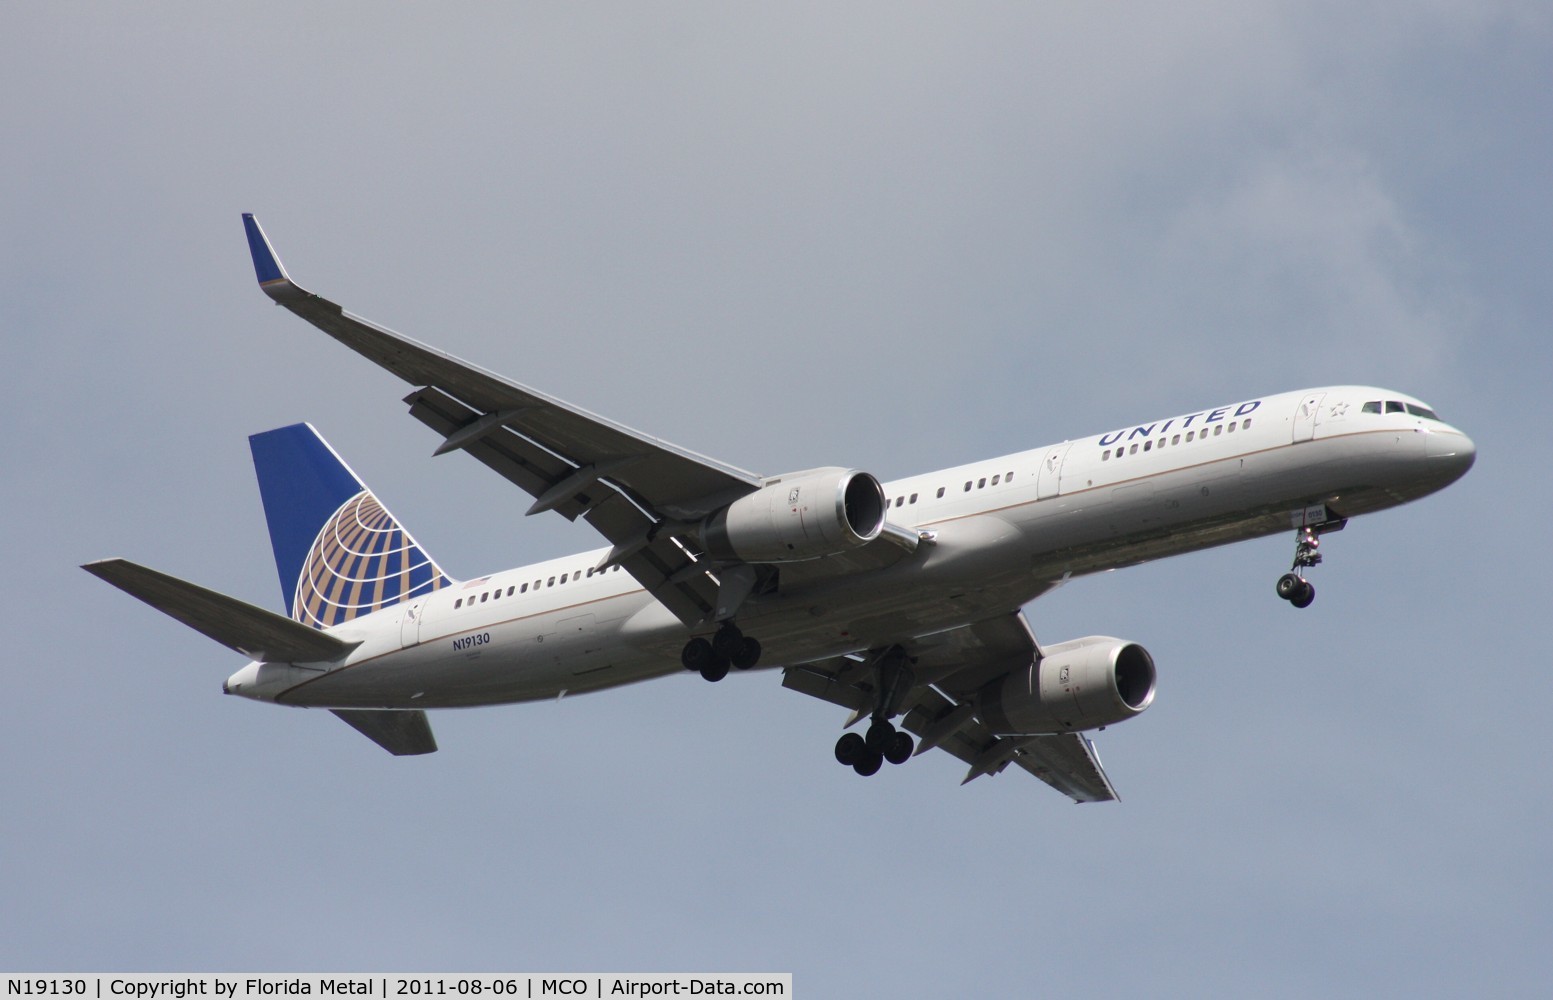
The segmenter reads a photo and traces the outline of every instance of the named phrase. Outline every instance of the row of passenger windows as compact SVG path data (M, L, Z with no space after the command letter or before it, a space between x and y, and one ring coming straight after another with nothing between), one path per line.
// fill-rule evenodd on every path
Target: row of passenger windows
M527 583L500 588L463 598L455 599L454 610L461 609L465 604L472 605L500 599L505 596L510 598L516 595L565 584L606 572L618 572L620 567L616 565L605 570L591 567L584 571L564 573L558 577L552 576L545 580L536 580L531 584Z
M973 489L982 489L990 486L996 486L1003 482L1012 482L1015 474L1011 471L1004 474L993 475L990 480L986 477L966 481L963 488L964 492L969 492ZM918 502L919 496L916 492L908 496L904 495L895 497L893 506L898 508L908 504L913 505ZM939 487L936 492L936 498L941 499L945 496L947 487Z
M1232 433L1238 429L1250 429L1251 419L1247 418L1237 423L1232 421L1227 424L1222 423L1214 425L1211 433L1206 427L1199 431L1191 430L1171 436L1168 440L1169 446L1175 446L1185 443L1219 436L1226 432ZM1117 458L1138 453L1141 447L1137 442L1127 446L1123 446L1103 452L1101 461L1108 461L1113 455ZM1141 448L1143 452L1148 452L1157 448L1162 449L1167 446L1167 438L1161 437L1157 440L1151 439L1143 442Z
M1388 413L1403 413L1427 419L1436 420L1440 419L1434 411L1421 405L1392 400L1390 401L1374 401L1366 402L1362 408L1362 412L1375 414Z

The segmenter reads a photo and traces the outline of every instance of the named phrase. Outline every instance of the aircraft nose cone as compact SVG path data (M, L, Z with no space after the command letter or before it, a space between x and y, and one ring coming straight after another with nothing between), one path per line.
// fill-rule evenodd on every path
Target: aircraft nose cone
M1453 479L1458 478L1466 473L1475 462L1476 449L1471 439L1461 432L1453 430L1432 431L1428 437L1427 454L1432 463L1441 468L1449 470Z

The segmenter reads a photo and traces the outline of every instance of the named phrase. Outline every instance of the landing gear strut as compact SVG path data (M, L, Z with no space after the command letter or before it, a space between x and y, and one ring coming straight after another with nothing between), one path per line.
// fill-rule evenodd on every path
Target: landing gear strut
M1304 576L1304 571L1322 562L1322 556L1318 550L1320 545L1319 536L1325 532L1340 530L1346 525L1346 520L1332 516L1328 508L1316 507L1306 511L1307 517L1319 511L1318 516L1326 516L1324 520L1310 520L1296 530L1296 549L1291 571L1280 577L1275 588L1278 596L1297 608L1306 608L1314 601L1315 588Z
M741 670L751 669L758 662L762 651L759 641L745 635L732 621L724 623L710 641L700 636L689 640L684 647L681 655L682 665L688 670L699 673L708 681L715 682L726 676L731 666Z
M892 647L877 658L875 665L878 682L875 687L875 703L866 735L850 731L839 738L835 747L835 760L862 776L870 776L878 772L885 761L898 765L909 759L915 750L915 743L909 734L896 728L890 720L898 711L901 702L914 682L908 659L899 647Z

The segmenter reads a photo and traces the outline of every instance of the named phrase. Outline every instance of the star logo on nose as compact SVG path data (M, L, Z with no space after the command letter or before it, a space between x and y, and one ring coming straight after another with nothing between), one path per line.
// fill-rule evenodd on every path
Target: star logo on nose
M1349 407L1349 402L1341 402L1334 405L1331 409L1331 417L1344 417Z

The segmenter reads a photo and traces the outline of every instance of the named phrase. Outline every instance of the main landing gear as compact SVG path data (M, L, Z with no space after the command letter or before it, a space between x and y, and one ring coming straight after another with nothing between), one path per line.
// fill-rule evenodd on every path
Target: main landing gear
M758 641L746 635L730 620L724 623L710 640L700 637L692 638L684 647L681 655L682 665L688 670L699 673L708 681L715 682L724 678L731 667L744 670L754 667L761 656L761 646Z
M1319 564L1323 560L1319 550L1319 537L1323 532L1339 530L1345 526L1346 519L1336 518L1299 527L1296 533L1296 549L1291 571L1280 577L1276 585L1277 595L1297 608L1306 608L1314 601L1315 589L1311 583L1304 578L1304 570Z
M870 776L878 772L885 761L895 765L902 764L911 757L915 749L915 742L907 732L897 729L887 719L875 719L870 725L865 735L850 731L838 739L834 752L836 760L843 765L852 767L860 776Z
M893 725L889 718L899 713L900 704L913 684L913 674L904 651L897 647L892 647L877 658L875 665L878 681L875 687L875 702L869 727L864 734L849 732L839 737L834 750L836 760L862 776L870 776L878 772L885 761L897 765L909 759L915 751L915 743L911 736Z

